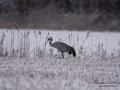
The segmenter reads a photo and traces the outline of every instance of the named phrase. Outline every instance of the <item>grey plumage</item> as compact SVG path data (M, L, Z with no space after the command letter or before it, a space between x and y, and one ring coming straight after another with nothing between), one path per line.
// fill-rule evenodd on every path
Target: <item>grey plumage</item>
M76 53L74 48L64 43L60 42L58 42L52 43L53 38L51 37L48 38L48 39L50 46L55 48L59 51L61 52L63 58L64 58L64 54L62 53L67 52L70 54L73 54L74 58L76 55Z

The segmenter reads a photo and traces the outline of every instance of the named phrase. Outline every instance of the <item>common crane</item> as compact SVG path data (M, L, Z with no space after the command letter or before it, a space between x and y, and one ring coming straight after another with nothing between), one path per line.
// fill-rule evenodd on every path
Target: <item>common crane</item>
M64 43L60 42L58 42L52 43L53 38L51 37L49 37L46 43L49 41L50 46L55 48L59 51L61 52L63 58L64 58L64 54L62 53L67 52L70 54L73 54L74 58L76 55L76 53L74 48Z

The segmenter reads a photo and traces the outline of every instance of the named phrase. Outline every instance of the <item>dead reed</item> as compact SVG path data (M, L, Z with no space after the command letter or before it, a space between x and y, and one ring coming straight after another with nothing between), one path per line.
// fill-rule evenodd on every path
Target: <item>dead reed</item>
M50 48L49 49L49 50L46 49L46 45L45 43L48 37L49 37L49 33L46 33L45 39L42 38L44 38L40 30L20 30L19 28L15 29L12 27L11 26L11 30L7 30L3 32L2 37L0 39L0 57L11 57L28 58L32 57L37 58L46 58L44 57L53 58L58 58L59 56L59 54L54 54L54 49ZM68 40L68 44L72 45L76 50L78 53L76 58L80 58L81 56L90 57L94 55L101 56L99 57L104 57L104 58L108 56L107 51L107 40L105 45L99 41L99 37L97 37L98 42L97 45L93 46L92 41L92 38L91 41L91 45L85 46L87 40L91 34L90 32L87 32L86 36L83 38L81 44L80 41L80 37L78 32L77 37L76 39L74 35L72 33L68 35L68 38L64 38L66 39L64 40L61 38L59 38L59 41L63 42L65 41L65 44ZM118 43L119 49L117 50L114 50L111 54L112 57L117 57L120 56L120 40ZM94 52L93 47L96 49ZM117 55L115 56L116 52L117 51ZM103 47L106 46L106 48ZM77 41L77 46L76 44Z

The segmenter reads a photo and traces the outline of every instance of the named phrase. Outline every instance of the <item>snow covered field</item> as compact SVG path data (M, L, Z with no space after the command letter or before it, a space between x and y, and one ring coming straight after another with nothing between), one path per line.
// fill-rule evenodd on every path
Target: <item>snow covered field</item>
M120 33L116 32L92 32L62 31L58 31L28 30L7 30L1 29L0 32L0 90L119 90L120 88ZM53 36L53 42L58 41L60 41L66 43L75 48L77 55L74 59L73 57L65 53L66 58L64 59L60 59L60 55L56 49L50 47L49 44L45 45L46 39L46 38L51 36L52 38Z

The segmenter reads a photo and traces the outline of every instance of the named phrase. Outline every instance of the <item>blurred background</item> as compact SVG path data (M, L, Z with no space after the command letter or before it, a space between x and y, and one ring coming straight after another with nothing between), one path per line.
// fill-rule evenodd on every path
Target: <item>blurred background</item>
M0 0L0 28L11 28L11 26L17 27L15 26L19 25L20 28L25 29L27 28L32 29L45 29L62 30L66 30L64 29L71 30L83 30L102 31L107 31L105 30L112 31L120 31L120 0Z

